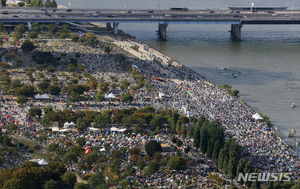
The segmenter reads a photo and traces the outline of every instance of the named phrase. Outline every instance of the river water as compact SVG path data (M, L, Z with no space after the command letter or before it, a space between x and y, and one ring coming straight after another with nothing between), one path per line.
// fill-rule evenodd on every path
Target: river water
M157 24L120 24L119 28L145 42L154 48L171 57L197 72L208 79L218 85L225 83L240 91L240 97L244 99L251 108L270 117L271 121L278 129L279 134L285 139L290 131L294 128L299 132L296 135L300 136L300 124L298 120L300 116L300 68L300 26L292 25L246 25L242 27L242 41L238 42L230 40L230 25L168 25L167 32L168 41L160 41L155 32L158 28ZM257 0L230 0L226 1L220 0L203 1L189 0L185 1L179 0L165 0L167 1L155 0L148 1L142 0L113 0L108 1L88 0L84 1L72 0L69 6L69 1L63 0L57 0L57 3L72 8L83 8L116 9L126 9L130 10L141 9L164 9L172 7L185 7L196 10L213 9L227 10L227 6L251 6L252 1L257 6L287 6L291 9L299 9L300 5L300 1L292 0L267 0L263 1ZM296 103L299 107L291 108L291 103ZM232 78L232 74L238 74L236 78Z

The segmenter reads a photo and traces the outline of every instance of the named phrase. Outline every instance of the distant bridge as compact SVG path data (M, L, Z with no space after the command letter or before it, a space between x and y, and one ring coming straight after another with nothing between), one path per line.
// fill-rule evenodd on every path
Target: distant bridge
M97 12L83 11L78 10L69 12L56 10L55 12L45 11L38 11L35 9L31 9L23 10L22 15L24 16L19 15L21 10L8 9L8 14L1 14L0 22L11 23L30 23L34 22L47 23L57 23L61 22L68 23L93 22L100 22L107 23L107 27L111 27L111 23L113 23L113 30L116 35L118 32L118 25L121 23L158 23L158 32L163 40L167 39L167 34L166 29L169 24L231 24L231 37L237 40L241 40L241 29L243 25L249 24L300 24L299 11L293 11L277 12L274 14L261 11L261 12L249 13L248 11L232 13L224 12L210 10L202 11L177 11L163 10L147 11L143 10L133 11L100 11Z

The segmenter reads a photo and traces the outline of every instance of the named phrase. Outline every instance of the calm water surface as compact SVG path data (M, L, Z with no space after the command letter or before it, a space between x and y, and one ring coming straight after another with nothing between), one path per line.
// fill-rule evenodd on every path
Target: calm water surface
M159 40L156 34L157 24L120 24L119 28L145 42L151 46L194 70L217 84L227 83L236 89L240 90L240 96L256 111L266 114L280 131L280 135L286 138L289 132L294 127L300 136L300 126L299 122L300 112L300 71L299 67L300 63L300 26L290 25L291 26L281 25L274 26L264 25L243 26L242 31L242 42L235 42L231 40L229 35L230 25L169 25L167 29L168 41L164 42ZM208 8L226 10L228 6L250 6L252 1L256 6L287 6L291 9L298 9L300 6L300 1L294 1L266 0L262 2L258 0L248 1L229 0L225 2L222 0L201 1L192 0L184 1L174 0L170 1L121 0L105 1L90 0L86 1L72 0L70 8L80 8L89 7L103 9L153 9L173 7L186 7L190 9L202 10ZM69 6L69 1L63 0L57 0L58 4ZM299 106L293 109L289 106L294 103ZM232 73L238 74L238 78L232 78ZM226 71L220 68L227 68Z

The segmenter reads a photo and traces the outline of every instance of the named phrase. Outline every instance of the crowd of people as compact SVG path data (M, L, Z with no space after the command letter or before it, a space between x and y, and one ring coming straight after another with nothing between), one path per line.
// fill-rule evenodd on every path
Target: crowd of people
M283 173L288 172L292 173L294 178L298 178L300 174L298 170L300 166L299 162L294 151L284 143L281 140L271 128L265 129L268 127L265 122L252 119L254 112L239 100L228 95L228 93L212 84L193 71L163 55L158 55L154 49L148 48L144 48L142 58L134 57L126 57L127 61L144 76L155 90L147 92L147 88L143 87L135 91L134 99L133 103L124 103L119 101L113 102L106 101L101 103L89 102L82 102L90 105L81 107L99 111L116 107L121 109L124 108L135 107L139 108L148 105L155 107L157 109L169 109L178 110L181 115L200 117L198 116L203 115L210 121L220 120L225 129L226 137L231 136L236 139L237 143L244 147L243 157L248 160L252 160L254 168L264 171ZM61 56L61 52L67 55L62 59L67 60L74 57L76 52L80 52L80 56L77 60L79 64L85 65L84 71L89 73L98 81L113 83L111 76L117 78L119 83L124 80L130 81L131 87L138 84L131 76L129 72L124 71L121 67L119 62L114 58L113 53L122 53L122 50L111 45L112 53L105 53L102 48L92 47L79 43L63 40L50 39L43 42L36 50L52 52L55 57ZM82 135L90 134L91 149L95 146L104 147L104 141L108 142L114 148L126 147L131 149L135 146L142 148L147 141L154 139L166 144L173 145L169 141L169 132L166 127L160 131L159 136L148 136L138 135L134 138L131 136L125 136L121 133L105 133L101 131L87 132ZM18 123L19 129L15 134L21 136L23 132L27 131L30 133L28 139L37 141L34 129L28 128L27 116L27 107L20 107L15 105L14 102L6 102L2 104L1 110L4 121ZM199 164L197 166L178 173L175 179L181 179L190 175L192 170L194 173L194 182L201 183L210 181L207 174ZM143 183L150 185L158 186L162 178L167 182L173 183L174 189L177 185L170 181L173 177L172 175L159 172L148 178L141 180L138 175L133 179L138 179ZM193 148L193 153L185 154L183 151L183 156L190 159L201 156L203 164L209 165L209 170L213 170L217 171L215 164L197 150ZM127 35L116 36L115 40L128 43L120 47L126 49L133 45L146 46L143 43ZM53 106L54 110L65 108L64 104L59 102L46 103L49 106ZM49 137L44 145L49 144L61 138L61 133ZM109 89L108 94L112 92L118 94L129 92L130 88L123 90L118 87L115 89ZM66 84L66 79L59 70L55 72L59 80ZM72 131L68 133L69 139L80 137L82 134ZM189 138L183 140L183 146L188 146L193 147ZM78 84L88 85L88 78L82 77ZM93 101L98 91L92 90L88 94ZM51 79L51 73L44 71L45 78ZM163 79L164 82L154 80L153 76ZM12 79L16 79L16 73L10 72ZM41 102L35 102L30 105L31 107L43 103ZM140 99L146 96L151 101L144 101ZM164 97L158 98L157 92L164 94ZM22 84L28 84L29 80L23 79ZM125 159L129 157L124 157L124 167L128 163ZM71 73L64 72L70 77L73 77ZM5 164L2 168L8 168L9 166ZM64 66L60 66L59 69L64 69ZM32 84L37 85L39 80ZM161 64L157 64L158 60Z

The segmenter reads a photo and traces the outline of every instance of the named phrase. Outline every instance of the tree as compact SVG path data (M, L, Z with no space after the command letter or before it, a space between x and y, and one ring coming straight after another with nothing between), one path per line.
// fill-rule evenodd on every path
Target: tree
M80 37L76 34L74 34L71 36L72 42L78 42L79 38Z
M52 0L51 4L49 5L52 7L53 7L57 8L57 4L55 0Z
M45 93L48 92L48 88L51 84L51 80L47 79L43 79L42 82L41 81L38 85L38 88L43 92Z
M28 40L25 40L22 44L21 49L24 51L28 51L26 52L34 50L36 47L33 43Z
M162 127L164 120L165 120L163 116L159 115L158 115L154 116L154 117L150 122L153 128L158 130Z
M132 102L133 100L133 96L132 96L128 93L122 93L120 98L122 102Z
M49 24L48 26L48 30L53 34L55 34L58 30L58 28L56 24Z
M143 170L143 169L145 166L145 164L142 156L140 156L137 162L137 165L138 169Z
M106 46L104 50L105 50L106 53L110 53L111 52L111 48L108 46Z
M61 91L60 86L58 85L50 85L47 90L49 94L54 95L59 95Z
M97 174L92 174L91 176L88 180L88 184L92 187L94 188L100 184L105 183L106 183L104 179L104 176L96 173Z
M73 146L72 148L71 146L70 152L73 152L77 155L75 156L80 156L84 154L84 148L83 148L80 146Z
M184 124L182 124L181 127L181 136L184 140L186 137L186 128Z
M99 83L97 87L99 89L104 92L106 92L108 90L109 84L110 83L104 82L100 83Z
M75 66L73 64L69 64L67 65L67 69L69 72L73 72L75 70Z
M19 95L17 98L17 102L20 104L26 104L27 102L27 97L24 95Z
M6 6L6 0L1 0L1 4L2 6Z
M123 179L120 183L122 189L129 189L129 185L130 185L129 181L125 179Z
M74 162L76 163L78 159L77 160L77 155L73 152L69 151L71 152L69 152L63 156L63 163L67 163L65 164L69 163Z
M24 185L21 179L11 179L6 181L5 182L2 188L5 189L24 189L27 187L25 186Z
M17 27L13 30L16 32L20 32L18 33L24 34L26 29L25 25L24 24L21 24L17 25Z
M46 0L45 5L45 7L51 7L51 3L50 0Z
M12 35L13 42L15 43L16 42L21 38L22 38L22 33L15 31Z
M20 2L17 4L21 7L22 7L26 4L24 2Z
M178 156L174 157L169 160L169 168L172 170L184 170L187 162L185 158Z
M123 117L122 120L122 125L123 123L125 127L129 129L132 125L134 123L134 119L130 116L125 116L127 117Z
M76 164L78 169L82 170L86 170L87 168L87 167L82 161L78 161L77 164Z
M193 144L195 148L199 149L200 145L200 128L198 125L195 130L194 137L193 136L194 141Z
M37 32L33 32L33 31L29 33L29 38L34 39L38 37L38 33Z
M51 174L50 179L56 180L60 180L60 177L67 171L66 169L66 165L58 161L52 161L48 162L48 170Z
M55 181L51 179L51 180L46 181L44 187L46 189L54 189L58 188Z
M102 115L98 115L94 120L94 127L99 128L105 128L106 126L106 120L104 116Z
M74 188L75 183L77 182L77 178L75 174L70 172L66 172L62 177L62 180L66 188Z
M105 93L102 91L98 91L96 96L96 100L99 102L101 102L105 100Z
M41 31L41 27L40 27L39 23L35 22L36 23L32 23L30 30L33 32L37 33L37 34Z
M100 42L97 38L93 33L87 33L85 37L85 43L88 45L95 46L99 44Z
M160 152L158 151L162 152L162 148L160 144L161 143L156 142L158 141L152 140L148 142L145 146L145 150L150 157L154 157L152 156L156 153L154 152Z
M75 188L73 189L88 189L87 184L83 183L76 183Z
M76 142L79 146L84 146L86 143L85 139L81 137L77 139Z
M7 130L12 131L19 129L18 128L18 126L12 123L9 123L6 127Z
M133 148L132 148L128 150L129 154L134 155L140 155L141 151L139 148L135 147Z
M0 25L0 32L5 32L6 30L4 24L4 22L1 22Z
M84 158L87 163L90 164L94 163L98 158L97 152L94 152L90 153L86 155L85 156Z
M76 127L79 129L87 129L88 125L89 127L89 122L86 120L82 118L78 118L77 120Z

